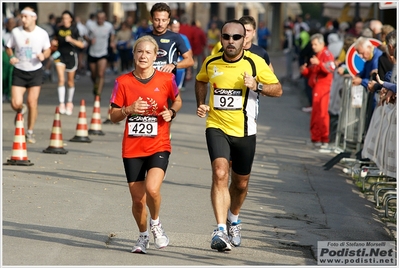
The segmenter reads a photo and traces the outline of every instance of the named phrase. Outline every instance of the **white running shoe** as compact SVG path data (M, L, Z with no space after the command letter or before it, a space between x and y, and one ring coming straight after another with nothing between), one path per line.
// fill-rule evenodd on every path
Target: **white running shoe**
M140 235L136 243L136 244L131 251L133 253L141 253L145 254L148 252L145 250L149 248L149 236L145 235L147 236Z
M159 223L158 225L151 225L151 231L154 237L154 243L156 248L161 249L169 245L169 239L164 230L160 222Z
M28 133L24 136L26 137L26 142L29 143L34 144L36 143L36 139L34 138L34 134L32 133Z
M240 246L241 242L241 221L239 220L236 222L231 223L228 219L227 221L227 228L229 239L231 244L236 247Z
M72 102L68 102L66 105L65 114L68 115L72 115L73 111L73 108L74 106Z
M214 232L212 234L211 247L212 249L216 249L219 251L229 251L231 250L231 246L228 234L227 235L227 231L222 228L219 227L218 229L214 230Z
M64 103L60 103L59 108L59 113L61 114L65 114L66 112L66 108Z

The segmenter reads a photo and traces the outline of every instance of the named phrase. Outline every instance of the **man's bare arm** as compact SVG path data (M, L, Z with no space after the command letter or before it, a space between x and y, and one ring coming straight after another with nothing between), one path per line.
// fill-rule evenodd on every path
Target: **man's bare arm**
M204 82L196 80L195 85L195 92L197 104L197 107L203 104L205 104L207 93L207 82Z
M279 82L276 84L263 84L263 88L261 92L260 93L265 96L272 97L279 97L281 96L283 92L281 83Z

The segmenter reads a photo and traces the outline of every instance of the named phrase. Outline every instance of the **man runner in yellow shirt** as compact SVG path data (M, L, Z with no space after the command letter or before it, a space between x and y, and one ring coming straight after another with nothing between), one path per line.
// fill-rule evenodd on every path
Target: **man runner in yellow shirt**
M206 137L208 150L212 166L212 176L211 199L217 224L217 228L213 233L212 237L211 248L220 251L231 250L231 245L237 246L241 245L241 236L240 232L241 226L238 216L247 193L250 174L255 153L259 94L272 97L278 97L282 95L282 87L277 78L266 63L263 58L243 49L246 31L244 26L239 20L232 20L225 23L222 28L221 40L223 51L207 57L203 64L201 69L196 78L195 89L197 104L197 115L202 118L208 114L206 125ZM205 102L208 82L210 86L209 106ZM229 187L229 176L230 161L232 162L231 183Z

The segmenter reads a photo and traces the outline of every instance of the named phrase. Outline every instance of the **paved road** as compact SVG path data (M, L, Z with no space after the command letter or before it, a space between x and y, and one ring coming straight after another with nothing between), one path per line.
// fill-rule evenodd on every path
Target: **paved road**
M335 155L322 154L313 149L309 139L309 115L299 110L306 104L303 91L297 83L283 85L284 92L281 98L262 98L260 112L256 154L248 195L241 212L243 245L225 254L210 250L210 235L215 226L210 200L210 165L204 137L205 120L195 116L196 106L192 80L187 85L187 90L182 93L183 107L172 124L172 139L173 149L167 174L162 189L163 200L161 214L161 220L170 238L170 246L157 251L152 244L147 255L129 253L138 235L138 231L131 214L131 204L121 159L121 137L123 125L101 125L106 136L90 136L92 143L76 143L68 141L74 136L79 112L79 100L85 99L88 125L92 117L93 99L89 77L83 77L76 83L75 108L72 116L61 115L62 131L66 155L46 154L41 152L49 145L57 98L56 83L45 82L40 98L39 118L35 128L37 143L27 145L28 159L35 164L29 167L19 166L3 166L2 180L3 226L2 264L6 266L58 265L95 266L127 265L144 266L150 265L157 266L211 266L222 265L233 266L316 265L317 241L386 241L393 240L384 223L380 221L373 204L365 198L338 165L326 172L321 166ZM14 134L14 113L7 104L2 106L3 116L2 122L3 162L10 157ZM114 75L108 75L101 103L102 121L107 117L109 95L112 89ZM271 58L279 78L284 77L284 58L273 54Z

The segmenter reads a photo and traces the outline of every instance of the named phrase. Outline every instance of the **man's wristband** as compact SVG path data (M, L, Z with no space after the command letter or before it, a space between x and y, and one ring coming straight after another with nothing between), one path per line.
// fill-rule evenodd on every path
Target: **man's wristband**
M172 111L171 121L172 120L176 117L176 111L174 109L171 108L168 110Z
M10 59L15 58L15 55L11 55L10 58Z

